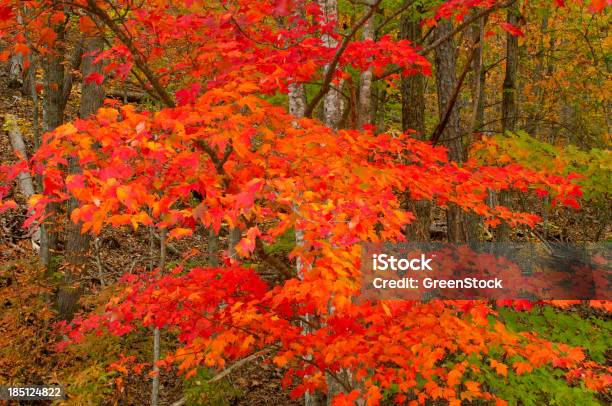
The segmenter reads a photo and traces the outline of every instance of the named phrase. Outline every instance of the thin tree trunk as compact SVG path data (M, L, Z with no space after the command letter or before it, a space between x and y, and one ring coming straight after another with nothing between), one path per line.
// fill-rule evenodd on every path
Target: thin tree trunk
M502 131L504 134L508 131L514 131L516 127L517 117L517 103L516 99L517 89L518 46L518 37L507 33L506 36L506 63L504 80L503 85L502 108ZM515 5L507 10L507 22L513 25L517 25L518 21L518 10Z
M402 102L402 130L405 132L412 130L416 131L416 137L420 139L424 139L425 133L425 112L424 79L423 75L416 74L403 78L401 90ZM416 218L413 222L406 227L405 234L408 241L428 242L430 238L431 212L431 202L424 200L418 201L412 200L406 195L403 204L404 208L414 214ZM420 43L422 38L422 31L420 23L411 14L406 14L401 18L400 35L400 39L405 39L415 43ZM405 0L406 3L412 3L412 0Z
M323 122L329 127L337 130L342 116L341 111L341 95L336 91L332 89L324 95L322 115L323 115ZM325 17L325 21L337 21L338 15L337 0L318 0L318 3ZM336 48L338 44L336 40L331 36L325 33L322 37L323 44L328 48ZM329 65L326 65L325 70L329 70Z
M5 117L5 127L8 133L11 145L15 153L22 159L27 160L28 158L26 147L20 130L17 123L17 119L14 115L8 114ZM34 184L31 176L29 172L21 172L18 176L20 191L27 201L35 192ZM31 241L33 249L38 250L40 249L40 241L41 235L40 228L34 225L31 234Z
M518 50L518 37L507 33L506 36L506 63L504 80L503 84L502 107L502 132L504 135L509 131L515 131L517 122L517 86ZM504 242L509 240L511 231L509 225L504 222L497 228L496 233L497 241ZM517 26L518 21L518 7L515 5L507 9L507 23ZM508 207L511 205L511 195L510 191L501 191L499 195L499 201L500 205Z
M484 53L483 49L485 32L486 18L482 17L472 27L473 44L477 42L477 46L474 57L472 60L472 91L471 89L473 103L472 108L472 118L470 128L470 134L472 134L480 128L484 122L485 91L486 79L486 73L484 69Z
M359 85L357 109L357 128L362 129L364 125L369 124L372 119L372 91L373 73L371 68L361 73L360 78ZM375 18L372 15L365 23L363 27L363 40L374 40L374 36L375 32L374 27ZM373 0L366 0L366 3L371 6L374 3Z
M239 243L242 236L242 232L240 228L236 227L234 227L229 230L228 244L228 248L229 256L232 260L237 258L236 245Z
M525 126L525 131L532 135L540 135L539 130L540 108L544 103L546 91L540 83L544 78L546 61L545 63L546 47L544 43L544 38L548 29L549 12L547 7L543 11L542 21L540 27L540 38L538 51L536 55L536 64L534 74L534 80L538 82L535 90L536 100L536 105L528 115ZM550 42L551 48L554 46L555 37L551 32L551 38Z
M47 52L42 59L42 65L44 73L43 123L43 132L51 131L63 123L64 110L64 67L63 63L64 48L63 44L65 37L64 33L65 25L65 21L51 27L57 35L54 47ZM48 218L41 227L41 245L40 258L42 263L46 268L48 273L52 273L51 264L52 253L56 248L58 235L56 229L56 218L55 214L59 208L58 204L53 203L48 205L47 210ZM57 2L53 2L55 7Z
M472 99L472 115L468 130L469 143L473 140L474 133L477 132L484 123L486 78L486 72L484 66L485 27L487 22L488 16L483 16L474 23L471 28L472 43L475 44L475 53L471 61L472 67L471 95ZM474 213L466 213L467 226L471 229L468 232L471 239L480 239L479 233L480 227L484 227L482 218Z
M157 364L160 359L161 336L159 328L154 328L153 337L153 374L151 396L151 406L158 406L159 402L160 377L159 376L160 370L158 364ZM166 259L166 245L167 229L162 229L160 235L160 254L158 266L160 274L164 272Z
M30 54L30 64L28 72L29 78L30 92L30 96L33 104L32 109L32 119L34 147L36 151L40 147L41 141L40 129L39 116L39 107L38 94L36 88L36 62L33 56Z
M304 86L301 84L291 84L289 87L289 112L293 115L298 118L304 117L307 103ZM317 393L313 394L306 392L304 398L304 406L319 406L323 404L324 400L321 395ZM304 266L299 256L296 260L296 274L299 279L304 279ZM303 237L303 231L295 229L295 240L297 246L303 246L304 242ZM293 206L295 210L299 210L299 206L297 204ZM306 332L308 327L305 324L303 327ZM298 126L297 121L293 125ZM308 319L308 315L304 316Z
M219 237L212 227L208 227L208 260L209 266L213 267L217 267L220 263L218 254L219 250Z
M12 55L9 61L9 80L8 84L10 88L21 88L23 84L23 55L19 53Z

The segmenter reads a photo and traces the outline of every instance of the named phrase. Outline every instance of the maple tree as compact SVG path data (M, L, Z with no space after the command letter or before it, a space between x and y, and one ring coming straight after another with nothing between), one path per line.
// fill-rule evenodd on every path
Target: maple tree
M98 234L106 227L150 227L168 231L169 239L191 236L201 224L214 230L239 228L243 235L235 248L241 259L228 259L223 267L161 270L124 276L125 288L102 313L78 318L63 326L73 342L93 331L122 335L151 326L177 333L182 346L159 364L175 364L190 377L199 365L222 368L251 354L265 351L277 366L287 368L283 384L294 387L292 397L325 390L333 381L342 387L333 404L380 403L385 396L398 403L443 399L452 404L481 399L504 404L505 400L478 380L484 370L504 378L547 368L559 368L571 383L580 376L589 390L608 391L612 380L609 369L586 358L582 349L546 340L532 333L513 333L499 320L497 306L509 305L524 311L534 306L526 301L491 303L482 301L380 302L358 303L361 241L404 241L404 228L415 216L402 208L402 196L429 201L442 209L452 205L482 217L487 225L533 226L540 220L535 214L487 204L488 193L513 189L532 196L549 196L556 204L577 207L583 189L573 172L533 168L515 159L484 163L472 157L460 163L450 159L447 149L405 134L377 132L374 127L335 130L313 118L317 104L333 86L350 79L352 70L368 71L392 84L401 76L431 74L430 62L424 57L440 38L426 48L389 37L358 40L356 34L382 3L374 1L345 33L337 31L337 21L327 18L317 1L146 2L77 0L13 2L21 7L0 10L6 35L16 40L12 52L28 54L32 43L53 46L58 35L44 25L69 19L87 34L108 33L109 45L95 56L105 67L83 78L86 84L135 77L159 102L160 108L145 109L110 101L93 116L59 126L48 133L29 163L0 168L0 211L16 207L13 201L3 200L20 171L29 170L42 177L42 192L30 200L31 213L25 226L43 223L53 203L58 207L72 198L78 203L68 216L87 233ZM432 6L426 25L435 26L442 18L463 21L471 13L496 13L503 4L488 0L455 0ZM268 101L273 95L289 93L290 86L317 83L301 118ZM292 229L303 237L290 251L302 266L300 276L291 265L266 254L265 247ZM276 285L270 285L242 262L251 257L257 258L276 275ZM23 8L42 10L27 23L33 26L28 42L14 23ZM523 35L522 29L504 21L499 27L513 35ZM69 161L79 162L80 171L67 174ZM593 12L602 12L603 2L593 1ZM333 38L337 46L327 46L324 38ZM575 303L551 302L564 308Z

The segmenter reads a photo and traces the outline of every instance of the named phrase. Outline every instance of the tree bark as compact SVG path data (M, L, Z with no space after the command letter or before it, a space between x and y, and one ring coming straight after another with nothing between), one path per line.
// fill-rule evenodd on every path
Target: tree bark
M66 228L66 244L64 258L64 285L58 290L58 304L63 303L59 317L70 319L77 309L78 301L83 288L72 286L74 281L74 275L80 273L86 265L91 239L90 235L81 232L82 223L74 223L69 219ZM81 92L81 97L79 115L83 119L94 114L103 103L105 95L103 87L94 82L87 83L83 81ZM95 72L101 72L102 64L95 64L94 60L97 52L103 50L104 42L100 36L88 38L84 41L84 50L86 54L82 61L81 71L84 78ZM78 161L70 158L68 170L70 174L75 174L81 171ZM67 211L69 215L77 206L77 199L71 198L68 202Z
M219 252L219 237L212 227L208 227L208 247L207 253L208 251L208 264L212 267L216 267L220 264L218 252Z
M333 129L338 129L341 117L341 95L336 91L331 89L323 96L323 108L322 112L323 118L323 122L329 127ZM337 4L337 0L318 0L318 3L325 17L325 21L337 21L338 15ZM336 48L338 44L337 40L328 34L323 34L322 40L325 47L330 48ZM324 67L326 72L331 68L329 64Z
M26 147L20 130L17 123L17 119L14 115L8 114L5 117L5 128L7 131L11 145L15 153L22 159L27 160L28 158ZM27 201L35 192L34 184L31 176L29 172L21 172L18 176L19 186L22 194ZM31 233L31 241L33 249L38 250L40 249L40 242L41 234L39 226L33 226Z
M229 230L228 243L228 250L230 258L235 260L237 257L236 245L240 242L242 235L242 230L238 227L234 227Z
M158 406L159 402L160 376L159 378L160 369L157 364L160 359L161 334L159 328L155 327L153 333L153 373L154 373L152 381L151 398L151 406ZM159 272L163 274L165 268L166 256L166 245L167 229L162 229L160 236L160 251L158 267L159 268Z
M486 79L486 73L484 67L484 53L483 48L485 31L486 17L482 17L471 27L473 40L473 43L477 43L474 56L472 60L472 72L471 94L473 102L472 107L472 118L470 128L471 135L480 128L484 122L485 91Z
M438 97L438 104L440 121L444 120L447 107L452 101L457 82L456 73L456 58L454 40L442 41L435 49L436 82ZM451 161L461 162L465 159L460 122L460 110L456 102L448 113L447 122L439 138L449 150L449 157ZM474 227L470 226L464 212L454 204L447 209L447 233L449 242L460 242L474 240ZM440 21L435 29L436 41L448 37L453 31L452 24L448 21Z
M64 79L65 75L63 62L64 52L65 27L66 21L51 26L57 36L54 45L50 47L42 58L42 65L44 73L43 124L43 132L51 131L62 124L63 120L65 103L64 98ZM46 268L48 273L55 271L51 267L51 254L56 248L58 238L55 221L55 214L60 207L56 204L49 204L47 208L48 219L41 226L41 245L40 256L41 262ZM58 2L54 2L53 6L58 7Z
M370 68L360 74L357 109L357 128L362 129L367 124L372 123L372 93L373 73L371 68ZM375 30L374 24L375 19L373 14L365 23L363 27L363 40L374 40ZM370 7L375 2L372 0L366 0L366 2Z
M424 79L423 75L416 74L403 78L401 85L402 107L402 130L405 132L412 130L416 131L415 137L422 140L425 136L425 110ZM405 228L405 235L408 241L428 242L430 238L431 212L431 202L424 200L418 201L412 200L406 195L403 204L405 210L412 212L417 218ZM419 21L409 14L405 14L401 19L400 34L400 39L405 39L415 43L420 43L422 38L422 30ZM405 3L412 3L412 0L405 0Z
M69 222L67 228L67 236L65 257L67 264L77 266L82 266L85 262L90 244L90 235L81 233L82 223L76 224ZM91 115L95 114L103 104L105 95L103 87L94 82L89 82L83 81L81 92L81 96L79 116L84 119ZM82 62L81 72L83 77L86 77L92 73L101 72L102 64L95 64L94 61L96 52L103 50L104 44L103 39L99 37L92 37L85 41L84 49L86 54ZM81 172L78 161L72 160L71 159L69 171L72 174ZM68 204L68 213L71 213L76 207L77 203L75 199L71 198Z
M289 84L289 112L293 115L298 118L303 118L306 110L306 99L305 90L303 84Z
M18 53L11 56L9 60L9 79L8 86L15 89L17 88L21 88L23 84L23 58L22 54Z
M514 131L516 127L517 117L517 103L516 99L517 89L518 46L518 37L507 33L506 36L506 63L504 80L503 85L502 108L502 131L504 135L508 131ZM518 8L514 6L507 9L507 22L516 26L518 22Z
M517 122L517 86L518 50L518 37L507 33L506 36L506 61L502 100L502 134L505 135L508 131L512 132L515 131ZM496 234L496 238L498 242L504 242L510 239L511 230L508 224L504 222L497 227ZM515 5L507 9L507 22L515 26L518 24L519 16L519 8ZM505 190L500 192L499 197L499 203L503 206L510 207L511 203L511 195L510 191Z

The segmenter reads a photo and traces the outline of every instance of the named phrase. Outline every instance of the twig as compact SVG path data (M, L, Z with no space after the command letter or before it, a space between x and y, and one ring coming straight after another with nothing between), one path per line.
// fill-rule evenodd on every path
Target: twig
M127 33L123 31L107 13L98 6L94 0L88 0L87 4L89 8L83 7L88 11L97 16L107 25L128 49L133 54L134 62L139 69L146 77L166 107L176 107L175 103L172 97L161 84L159 80L143 59L141 54Z
M453 30L444 36L439 38L423 49L419 52L422 56L430 52L442 44L450 39L455 35L470 25L475 21L499 9L508 7L515 3L518 0L510 0L503 3L499 3L489 8L485 9L478 13L473 15L465 20L460 24Z
M375 29L375 34L378 34L383 27L402 13L415 3L416 0L412 0L406 3L392 14L383 20Z

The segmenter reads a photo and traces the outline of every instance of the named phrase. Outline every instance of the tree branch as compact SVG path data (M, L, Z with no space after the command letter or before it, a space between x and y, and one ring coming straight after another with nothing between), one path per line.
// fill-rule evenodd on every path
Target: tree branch
M414 4L416 0L411 0L410 2L406 3L392 14L383 20L375 29L375 33L377 36L381 29L385 26L391 21L401 14Z
M146 77L153 87L163 103L168 107L176 107L175 102L171 96L161 84L155 74L152 72L143 59L141 54L127 34L118 26L112 18L97 5L95 0L86 0L89 7L88 11L97 16L107 25L132 54L134 62L139 69Z
M425 55L453 37L459 32L463 30L469 26L474 22L479 19L499 9L508 7L515 3L518 0L510 0L503 3L498 3L495 5L471 16L465 20L460 24L453 30L446 35L437 39L419 52L421 55Z
M471 62L475 55L478 43L479 43L479 36L478 39L473 43L470 54L466 61L458 81L453 91L453 93L444 111L443 117L434 130L429 140L435 145L437 144L450 118L451 113L455 105L462 86L468 71L470 70Z
M350 32L344 37L340 45L337 49L332 61L328 64L322 85L317 94L315 95L306 108L304 116L310 118L311 118L314 110L319 102L330 89L330 84L333 78L333 75L341 57L348 45L352 37L354 37L357 32L371 17L377 10L382 0L377 0L362 17L352 28Z

